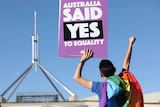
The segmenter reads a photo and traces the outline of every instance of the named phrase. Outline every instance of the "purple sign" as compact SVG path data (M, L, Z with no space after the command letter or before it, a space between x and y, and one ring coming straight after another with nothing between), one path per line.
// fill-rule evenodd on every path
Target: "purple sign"
M108 28L107 24L108 18L108 0L60 0L59 17L59 39L58 56L61 57L78 57L82 56L83 50L86 49L91 49L95 52L93 57L101 58L103 57L107 57L107 38Z

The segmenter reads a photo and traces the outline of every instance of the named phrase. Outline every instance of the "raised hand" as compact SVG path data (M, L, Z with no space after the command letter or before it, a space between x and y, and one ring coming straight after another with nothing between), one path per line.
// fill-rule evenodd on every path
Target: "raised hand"
M132 45L135 41L137 39L133 36L129 38L129 41Z
M83 54L81 58L81 62L82 60L84 62L92 57L93 57L93 51L90 49L85 49Z

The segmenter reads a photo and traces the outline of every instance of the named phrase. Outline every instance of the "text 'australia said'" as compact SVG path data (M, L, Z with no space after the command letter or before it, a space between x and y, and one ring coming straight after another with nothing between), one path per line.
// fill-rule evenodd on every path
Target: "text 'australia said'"
M73 2L65 3L63 7L63 20L64 22L75 21L93 20L100 19L102 16L102 11L100 7L101 5L100 1L88 1L84 2Z

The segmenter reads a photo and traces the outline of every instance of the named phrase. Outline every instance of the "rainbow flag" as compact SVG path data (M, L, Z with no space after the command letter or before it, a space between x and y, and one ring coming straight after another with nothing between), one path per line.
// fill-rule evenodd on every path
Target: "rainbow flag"
M131 72L127 71L122 71L119 75L115 75L108 77L106 81L104 82L95 82L93 83L93 87L97 87L92 90L92 91L98 94L100 103L99 104L100 107L144 107L142 91L140 86L138 82ZM98 87L100 88L97 88Z
M144 104L142 91L140 85L132 73L128 71L124 71L120 73L119 76L124 82L125 83L124 85L125 91L126 89L128 93L128 97L126 103L128 106L126 107L144 107Z

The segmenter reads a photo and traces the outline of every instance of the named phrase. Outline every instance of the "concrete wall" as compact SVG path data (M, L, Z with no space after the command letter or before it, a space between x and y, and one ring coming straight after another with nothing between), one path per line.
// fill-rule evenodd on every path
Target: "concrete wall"
M50 102L46 103L1 103L1 107L98 107L99 103L98 105L98 102L93 102L85 101L87 102L84 101L82 102L56 102L48 103ZM144 107L160 107L160 104L145 104Z
M1 107L98 107L98 102L53 102L51 103L1 103Z

